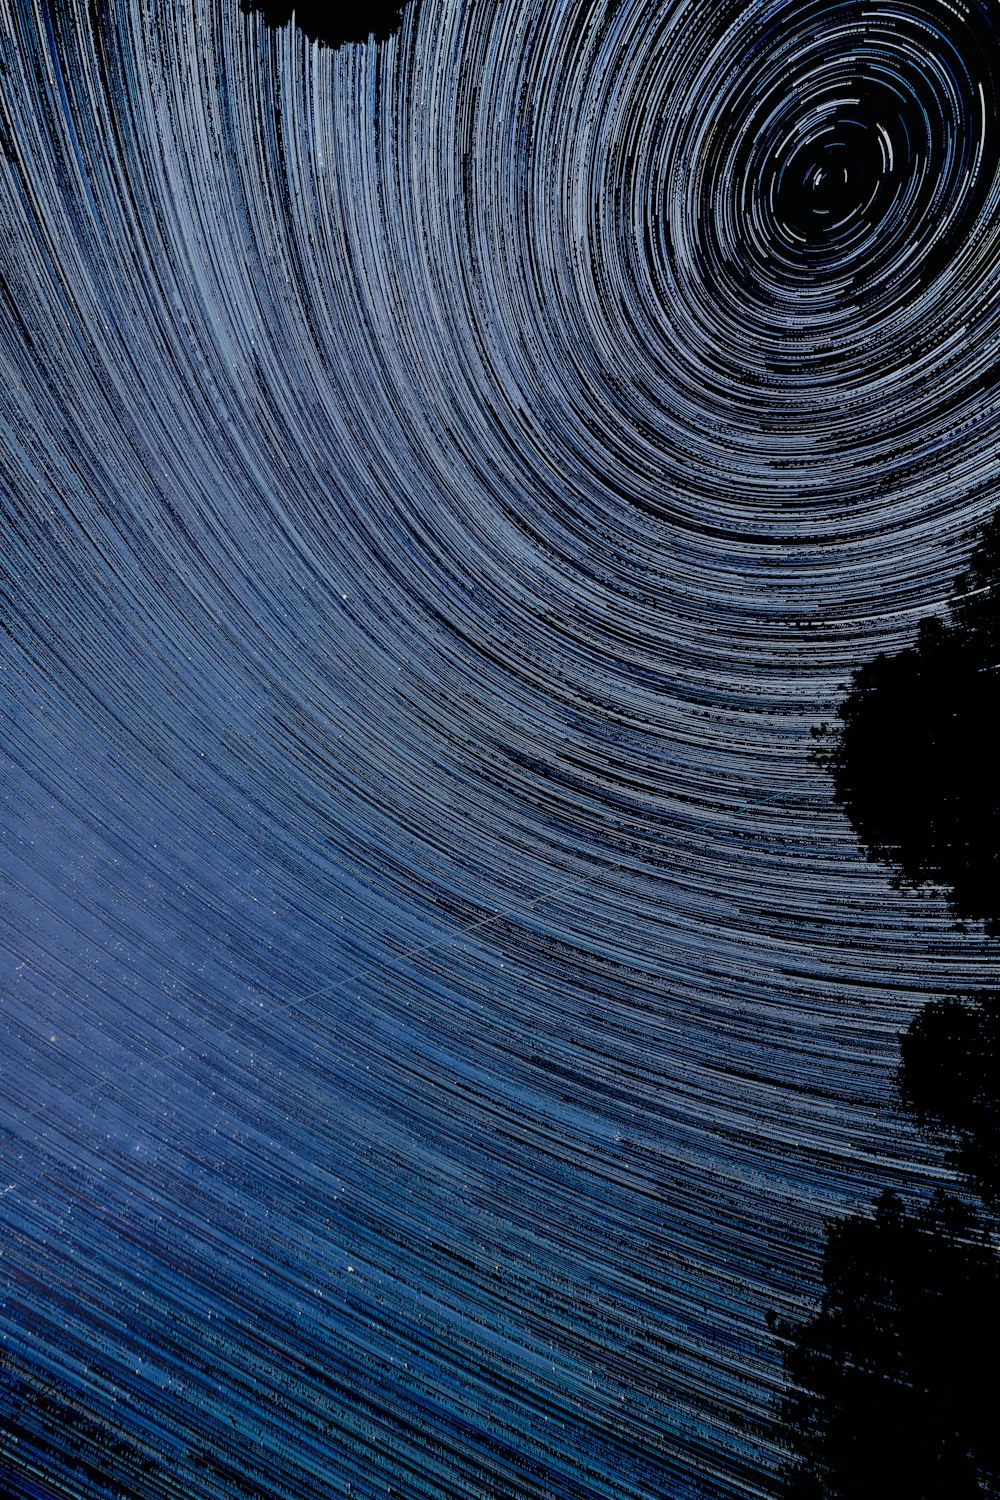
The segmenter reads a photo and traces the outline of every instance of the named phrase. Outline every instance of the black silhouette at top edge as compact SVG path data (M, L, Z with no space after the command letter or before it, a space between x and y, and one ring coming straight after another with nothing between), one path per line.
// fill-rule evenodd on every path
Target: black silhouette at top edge
M273 3L269 0L241 0L241 9L245 14L260 13L268 27L278 29L292 22L310 39L332 48L351 43L386 40L400 29L405 5L388 0L370 0L364 5L308 4Z

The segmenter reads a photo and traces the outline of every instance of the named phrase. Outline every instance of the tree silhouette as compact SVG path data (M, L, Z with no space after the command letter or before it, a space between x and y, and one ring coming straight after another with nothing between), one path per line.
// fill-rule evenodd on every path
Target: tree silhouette
M923 1128L949 1146L949 1161L960 1170L993 1210L1000 1206L1000 992L982 991L965 998L952 997L932 1001L922 1008L901 1039L900 1089L904 1104L913 1111Z
M855 672L823 758L832 773L835 795L870 857L893 865L899 883L918 885L931 882L945 889L952 911L959 919L982 919L991 933L1000 933L1000 795L994 726L1000 715L1000 521L992 521L981 534L967 571L960 577L947 620L932 618L921 622L914 645L894 654L882 654Z
M794 1455L780 1477L779 1492L784 1500L975 1500L1000 1494L1000 1425L997 1421L995 1364L1000 1337L1000 1265L986 1233L968 1208L941 1193L927 1206L909 1214L893 1194L883 1193L872 1218L856 1214L829 1229L824 1262L824 1294L817 1316L799 1326L775 1322L793 1388L781 1407L785 1438Z
M824 1290L819 1313L797 1325L775 1323L791 1387L779 1410L790 1458L778 1481L782 1500L975 1500L1000 1495L1000 1424L996 1419L995 1351L1000 1337L1000 1265L985 1218L947 1194L910 1213L891 1193L883 1194L872 1216L854 1214L829 1228L824 1259ZM922 621L913 646L881 656L856 671L821 756L831 771L836 796L869 856L891 865L896 883L942 887L957 919L982 919L990 933L1000 933L1000 793L993 728L1000 710L1000 517L982 530L967 570L959 579L947 618ZM984 991L965 997L934 1000L923 1008L903 1035L897 1080L902 1103L928 1133L945 1143L951 1161L994 1211L1000 1203L1000 993Z
M332 48L348 43L363 43L370 40L385 41L401 27L405 0L371 0L358 6L309 3L304 4L274 3L270 0L241 0L241 9L245 14L260 13L269 27L277 29L293 21L307 37Z

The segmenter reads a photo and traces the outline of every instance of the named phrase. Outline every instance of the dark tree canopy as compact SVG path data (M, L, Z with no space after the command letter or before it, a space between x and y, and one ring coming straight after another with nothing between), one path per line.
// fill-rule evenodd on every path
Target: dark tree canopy
M913 1213L887 1192L871 1217L850 1216L828 1230L822 1303L816 1316L798 1325L777 1325L791 1388L781 1407L784 1440L792 1456L781 1477L782 1500L971 1500L1000 1496L1000 1423L996 1418L996 1351L1000 1345L1000 1261L987 1229L972 1210L945 1194ZM983 530L946 619L924 620L911 648L878 657L855 673L823 759L832 771L835 793L869 856L894 866L896 882L942 886L958 919L983 919L989 931L1000 934L1000 784L995 729L1000 709L1000 517ZM983 992L926 1004L901 1039L900 1096L924 1130L944 1141L954 1164L994 1212L1000 1202L1000 992Z
M915 645L895 654L882 654L854 674L826 760L833 775L835 794L870 857L891 864L900 882L916 885L929 882L946 888L954 915L962 919L984 919L989 931L1000 932L1000 778L997 774L996 722L1000 722L1000 545L1000 524L994 522L983 532L946 621L935 618L922 621Z
M881 1197L873 1218L853 1216L829 1230L824 1265L824 1293L819 1313L801 1326L776 1325L786 1342L785 1367L795 1386L782 1408L785 1437L795 1456L782 1474L782 1500L979 1500L1000 1495L1000 1425L997 1421L995 1364L1000 1343L1000 1262L969 1210L944 1194L916 1213L908 1213L891 1193Z
M931 1001L918 1014L901 1040L900 1088L904 1103L913 1111L924 1128L942 1138L951 1146L950 1159L994 1209L1000 1202L1000 993L983 991L963 999L953 998Z
M241 0L241 8L245 14L260 13L268 26L277 29L293 21L308 38L333 48L348 43L361 43L371 40L382 41L387 39L401 27L403 12L403 0L371 0L362 4L273 3L269 0Z

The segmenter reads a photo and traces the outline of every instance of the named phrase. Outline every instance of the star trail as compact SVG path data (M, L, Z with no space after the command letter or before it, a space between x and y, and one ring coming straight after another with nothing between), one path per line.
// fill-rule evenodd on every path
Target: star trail
M338 37L231 0L3 0L0 9L0 828L0 1480L17 1496L307 1500L349 1496L714 1500L775 1494L785 1373L772 1318L801 1318L819 1303L825 1227L891 1188L916 1211L958 1173L895 1096L899 1033L929 1000L996 988L996 942L977 924L962 933L934 890L900 889L860 849L812 740L863 663L912 643L922 618L945 615L996 490L1000 49L995 6L972 3L545 3L425 0Z

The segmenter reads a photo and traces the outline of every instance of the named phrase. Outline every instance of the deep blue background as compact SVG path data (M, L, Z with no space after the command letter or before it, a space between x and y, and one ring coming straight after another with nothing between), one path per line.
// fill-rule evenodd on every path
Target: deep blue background
M992 392L994 155L988 63L970 42L877 14L860 42L851 15L794 7L659 9L425 3L386 44L329 50L217 3L107 7L99 37L87 10L7 3L2 76L0 409L3 425L0 688L3 717L0 1330L7 1344L152 1457L149 1495L266 1496L670 1496L766 1494L776 1463L767 1415L782 1375L766 1312L803 1310L815 1299L823 1223L887 1183L919 1196L948 1174L892 1102L897 1031L929 995L988 982L996 947L950 927L942 904L896 893L859 855L809 746L851 669L941 607L991 496L997 431ZM789 77L823 103L863 57L888 58L928 127L878 203L883 218L811 271L769 210L764 144L804 110ZM925 153L941 191L912 188ZM933 109L955 116L949 156Z

